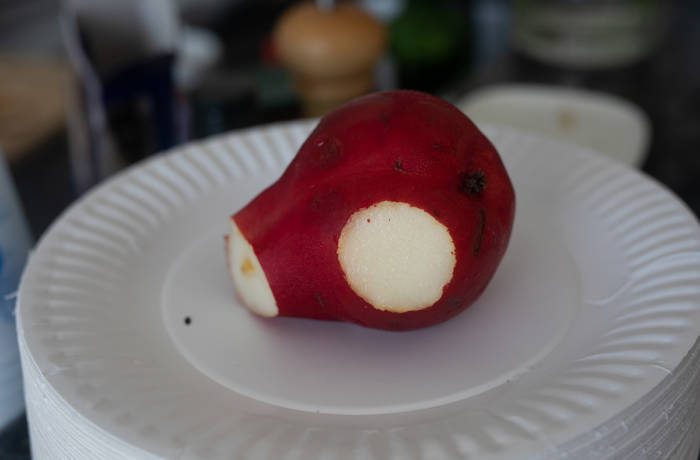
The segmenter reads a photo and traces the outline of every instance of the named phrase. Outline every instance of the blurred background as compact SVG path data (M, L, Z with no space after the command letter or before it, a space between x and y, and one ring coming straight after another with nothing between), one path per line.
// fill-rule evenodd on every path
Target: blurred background
M127 166L188 141L261 124L321 115L351 97L375 90L405 88L426 91L449 99L479 123L500 123L539 132L590 147L648 173L674 191L697 215L700 211L700 4L697 0L432 0L359 0L354 2L259 0L0 0L0 181L0 300L10 303L28 247L66 207L92 187ZM29 459L25 421L15 413L4 427L0 409L0 459Z

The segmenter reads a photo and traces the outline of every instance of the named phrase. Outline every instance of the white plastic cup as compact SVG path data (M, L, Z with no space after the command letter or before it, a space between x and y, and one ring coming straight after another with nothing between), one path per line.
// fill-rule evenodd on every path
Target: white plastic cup
M29 231L17 194L2 153L0 150L0 430L21 414L24 407L20 365L15 322L15 301L20 277L26 261L31 242Z

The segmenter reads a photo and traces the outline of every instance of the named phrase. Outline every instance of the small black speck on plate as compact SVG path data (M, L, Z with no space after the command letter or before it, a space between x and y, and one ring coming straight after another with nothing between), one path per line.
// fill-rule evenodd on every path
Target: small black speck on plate
M184 318L184 324L186 325L190 325L192 322L192 320L190 316L188 316Z

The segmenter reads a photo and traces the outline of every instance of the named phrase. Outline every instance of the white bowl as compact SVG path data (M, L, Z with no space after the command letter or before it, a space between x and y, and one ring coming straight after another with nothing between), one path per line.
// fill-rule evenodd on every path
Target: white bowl
M490 85L473 92L461 100L457 105L478 124L499 124L535 132L597 150L620 162L635 166L641 166L646 156L650 135L650 123L645 113L636 105L612 95L580 89L528 84Z

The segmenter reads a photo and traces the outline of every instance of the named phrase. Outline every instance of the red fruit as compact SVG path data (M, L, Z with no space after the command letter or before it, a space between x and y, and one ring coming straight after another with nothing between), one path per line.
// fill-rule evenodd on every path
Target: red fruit
M471 305L485 289L507 248L515 211L514 191L500 157L490 142L463 113L444 100L414 91L391 91L360 97L324 117L311 133L281 178L232 217L234 226L229 239L229 266L239 294L249 309L266 316L277 315L348 321L374 328L400 330L419 328L445 321Z

